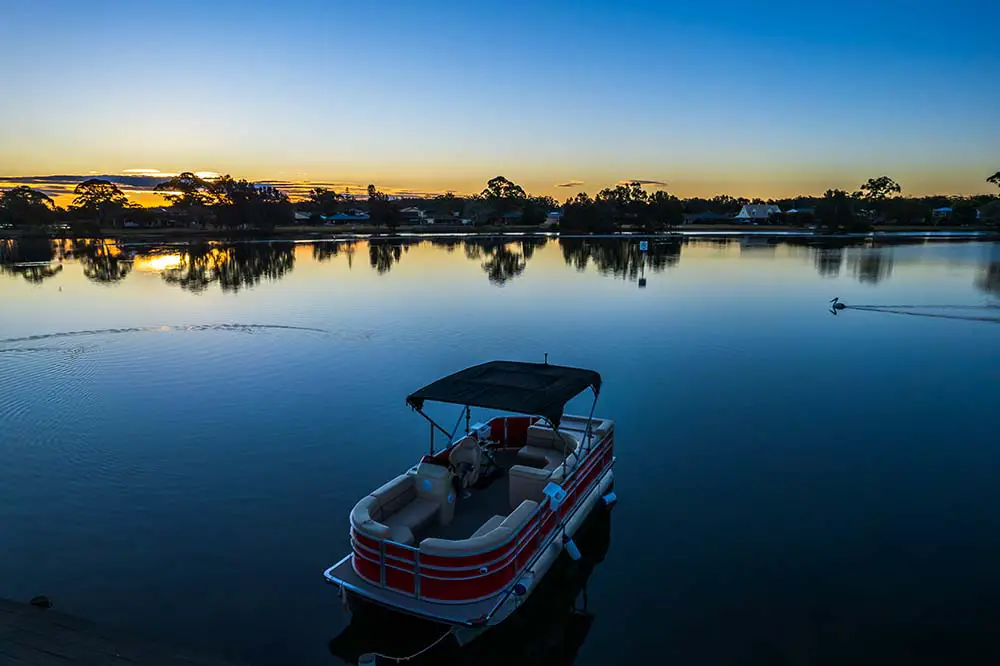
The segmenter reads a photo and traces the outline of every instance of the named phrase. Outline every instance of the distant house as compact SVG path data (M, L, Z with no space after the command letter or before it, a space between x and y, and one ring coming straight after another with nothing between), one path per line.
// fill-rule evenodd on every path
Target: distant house
M399 211L403 223L412 225L433 223L433 217L428 216L425 210L415 207L406 207L408 208L403 208Z
M932 217L937 220L947 219L951 217L953 213L953 209L950 207L940 207L932 210Z
M781 214L780 207L776 205L762 204L750 204L743 206L740 212L736 215L735 220L741 222L758 222L767 221L772 215Z

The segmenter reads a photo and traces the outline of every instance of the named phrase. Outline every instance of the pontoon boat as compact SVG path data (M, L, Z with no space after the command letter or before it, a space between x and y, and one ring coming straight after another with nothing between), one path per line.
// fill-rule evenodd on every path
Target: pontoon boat
M601 375L591 370L536 363L496 361L474 366L434 382L410 395L406 402L430 422L430 452L408 470L367 495L354 506L350 516L351 553L324 572L327 581L338 586L348 609L359 600L451 626L451 632L462 644L507 618L529 597L563 551L570 557L580 557L571 537L597 505L613 506L613 421L593 417L601 386ZM426 401L463 405L466 432L459 438L423 412ZM590 388L594 396L589 417L563 415L566 402ZM471 406L516 413L470 426ZM435 431L444 434L449 445L437 452L434 448Z

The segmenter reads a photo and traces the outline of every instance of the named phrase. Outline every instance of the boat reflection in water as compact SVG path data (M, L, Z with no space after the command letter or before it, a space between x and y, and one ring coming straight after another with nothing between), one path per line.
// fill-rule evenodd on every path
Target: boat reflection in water
M573 561L564 551L526 603L507 620L462 648L450 637L406 663L415 664L466 664L480 666L517 664L521 666L539 665L554 666L573 664L596 617L587 608L587 583L596 566L602 562L610 545L611 510L599 506L587 519L574 538L582 556L579 561ZM395 661L386 657L401 658L416 654L445 633L447 626L393 612L369 603L356 609L348 627L330 642L330 652L338 659L352 664L363 663L391 664ZM363 662L361 657L372 654L382 655L373 662Z

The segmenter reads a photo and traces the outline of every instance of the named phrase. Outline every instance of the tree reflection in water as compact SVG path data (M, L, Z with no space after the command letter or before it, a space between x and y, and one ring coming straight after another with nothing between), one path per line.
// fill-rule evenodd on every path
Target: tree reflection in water
M448 254L452 254L457 248L463 244L463 239L456 237L449 237L447 238L433 238L429 241L432 246L443 248Z
M329 260L342 254L346 256L349 269L353 267L353 258L357 241L350 240L348 241L316 242L312 246L313 258L319 262L324 262Z
M870 248L862 250L854 259L853 266L854 275L860 283L876 284L891 276L893 268L893 257L891 251L883 248Z
M638 240L606 238L597 239L579 238L561 238L560 244L566 264L574 267L579 271L584 271L592 261L600 273L633 281L637 281L643 268L643 260L651 271L658 273L677 264L680 260L681 250L684 241L680 239L649 239L649 250L644 253L640 249Z
M389 272L395 264L399 262L404 252L408 252L411 245L420 243L420 240L398 238L376 239L368 240L370 265L381 275Z
M243 243L228 245L200 245L182 253L178 265L164 270L162 276L165 281L192 292L200 292L217 282L222 290L233 292L259 284L262 279L279 280L294 268L294 244L287 242L270 242L266 243Z
M61 262L54 263L56 256L56 248L52 242L46 238L26 238L18 240L0 240L0 272L15 277L19 276L33 284L38 284L60 273L63 267Z
M976 280L976 286L980 289L992 295L1000 297L1000 261L991 261L982 269Z
M104 239L85 239L72 241L72 253L82 266L85 277L99 284L114 285L125 279L133 268L132 257L124 252L115 240Z
M816 248L814 254L814 261L817 272L822 277L826 277L835 278L839 276L844 257L844 252L842 248Z

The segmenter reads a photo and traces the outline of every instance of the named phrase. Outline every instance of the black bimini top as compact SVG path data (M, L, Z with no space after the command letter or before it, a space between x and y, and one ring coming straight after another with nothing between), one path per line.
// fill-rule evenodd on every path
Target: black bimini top
M493 361L471 367L438 380L408 396L407 403L419 410L427 400L446 403L466 405L541 416L545 417L554 425L558 426L566 402L590 387L599 395L601 384L601 374L591 370L546 364L503 361Z

